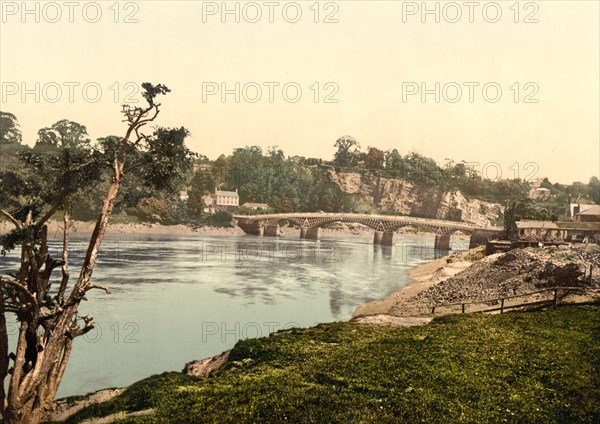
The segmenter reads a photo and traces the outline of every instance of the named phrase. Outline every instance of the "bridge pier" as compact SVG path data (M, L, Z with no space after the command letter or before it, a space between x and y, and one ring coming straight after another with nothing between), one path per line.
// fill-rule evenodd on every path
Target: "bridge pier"
M300 229L300 238L302 239L306 239L307 237L306 238L308 228L303 227L301 228Z
M312 227L307 229L305 239L318 240L321 238L321 228L319 227Z
M381 231L375 231L374 234L374 238L373 243L376 245L381 245L382 243L383 232Z
M436 234L435 238L434 247L435 250L442 250L449 251L450 249L450 239L451 235L449 234Z
M382 245L387 246L394 246L395 244L395 233L393 232L383 232L381 242Z
M278 224L274 224L276 225L269 225L264 227L264 230L263 235L265 236L276 237L280 235L280 228Z

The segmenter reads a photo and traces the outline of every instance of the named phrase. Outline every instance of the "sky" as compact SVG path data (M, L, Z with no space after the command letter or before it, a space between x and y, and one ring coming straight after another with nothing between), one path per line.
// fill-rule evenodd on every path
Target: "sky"
M600 176L600 10L598 1L413 2L409 1L268 1L248 2L156 1L42 2L0 1L0 110L17 115L26 144L34 145L38 130L64 118L85 124L92 139L125 133L120 112L122 103L142 102L139 93L141 82L164 83L173 91L162 99L162 111L155 125L190 129L189 147L213 159L245 145L277 146L287 154L332 159L336 139L347 134L357 139L363 148L397 149L403 155L415 150L443 164L448 160L465 161L489 178L547 178L556 183L587 182L592 175Z

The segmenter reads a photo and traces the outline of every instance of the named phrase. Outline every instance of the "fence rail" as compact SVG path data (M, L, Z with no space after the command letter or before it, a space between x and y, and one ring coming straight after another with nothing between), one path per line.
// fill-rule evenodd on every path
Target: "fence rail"
M507 309L521 308L519 307L539 305L548 303L551 300L538 300L531 302L526 302L510 305L505 305L505 301L507 300L549 292L554 292L552 301L555 308L559 303L558 291L564 291L566 296L572 291L582 291L586 292L595 291L600 291L600 288L582 287L553 287L531 292L515 295L483 300L466 302L459 302L455 303L434 305L430 313L435 314L435 309L458 306L461 306L461 313L465 313L465 309L466 305L485 304L496 302L500 302L500 307L489 309L473 311L478 313L500 311L501 315Z

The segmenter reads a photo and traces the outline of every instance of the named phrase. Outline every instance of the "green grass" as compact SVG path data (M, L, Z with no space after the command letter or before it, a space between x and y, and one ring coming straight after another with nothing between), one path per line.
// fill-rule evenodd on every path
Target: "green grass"
M84 409L68 422L124 411L134 411L155 408L155 413L149 416L131 418L122 422L226 422L235 423L280 422L341 423L366 422L388 423L509 422L544 423L551 422L600 423L600 304L497 315L454 315L437 318L430 325L403 329L346 323L327 324L304 330L296 329L278 333L267 338L239 341L233 350L227 367L210 377L201 379L175 373L167 373L142 380L111 401Z

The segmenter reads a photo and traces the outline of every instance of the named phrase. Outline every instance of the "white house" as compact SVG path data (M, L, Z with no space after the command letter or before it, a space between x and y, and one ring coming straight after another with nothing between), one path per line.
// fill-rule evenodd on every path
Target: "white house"
M215 189L215 192L213 198L213 205L215 209L223 210L226 209L239 207L239 196L238 191L224 191Z

